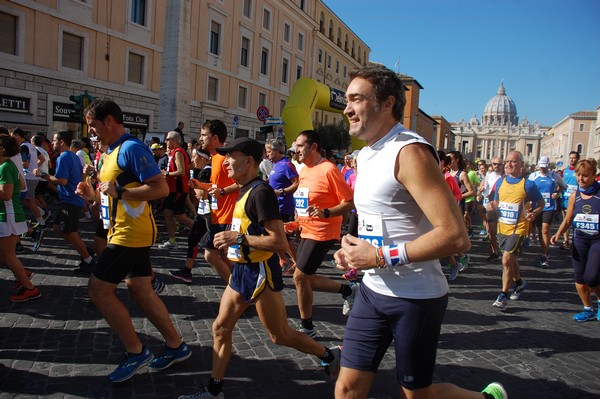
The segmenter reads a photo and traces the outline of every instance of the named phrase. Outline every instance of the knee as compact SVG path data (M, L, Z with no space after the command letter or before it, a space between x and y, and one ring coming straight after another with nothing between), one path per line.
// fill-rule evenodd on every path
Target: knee
M220 341L227 340L231 339L232 334L232 330L224 325L223 325L218 319L213 322L212 327L212 331L213 337L215 341Z

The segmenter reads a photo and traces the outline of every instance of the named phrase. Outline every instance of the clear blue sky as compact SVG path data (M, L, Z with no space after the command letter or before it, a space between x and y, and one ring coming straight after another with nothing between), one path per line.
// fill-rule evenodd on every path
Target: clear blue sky
M480 121L486 102L493 97L503 80L506 94L515 102L519 118L526 116L530 123L536 121L545 126L552 126L570 113L586 110L595 111L600 104L600 1L594 0L324 0L325 4L345 22L371 49L370 60L415 78L423 87L420 98L420 108L430 115L442 115L451 122L456 122L463 118L468 121L475 113Z

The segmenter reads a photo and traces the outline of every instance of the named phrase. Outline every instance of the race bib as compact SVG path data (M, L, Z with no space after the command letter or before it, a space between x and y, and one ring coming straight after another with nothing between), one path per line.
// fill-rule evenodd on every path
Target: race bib
M199 201L197 212L198 215L205 215L210 214L211 210L211 203L208 199L204 199Z
M595 235L600 232L599 227L599 223L600 215L596 214L584 214L580 213L575 215L573 222L574 228L578 230L587 234Z
M298 216L305 217L309 216L308 212L309 202L309 187L299 187L296 191L293 196L294 196L295 205Z
M107 194L101 193L100 194L101 201L100 206L100 217L102 221L104 229L108 230L110 226L109 204L109 197Z
M549 193L541 193L544 201L544 207L547 208L551 206L551 194Z
M383 246L383 228L382 215L366 215L359 213L358 216L358 234L359 238L367 241L373 245L377 247Z
M243 261L243 257L241 251L240 245L236 244L228 247L228 251L227 255L228 259L229 259L235 262ZM232 221L230 230L233 231L240 232L241 220L240 218L233 218Z
M513 225L517 224L519 213L519 204L515 203L499 202L498 211L499 209L499 221L505 224Z
M219 210L217 200L213 195L211 198L210 209L213 210ZM212 188L216 188L217 187L214 183L212 186Z

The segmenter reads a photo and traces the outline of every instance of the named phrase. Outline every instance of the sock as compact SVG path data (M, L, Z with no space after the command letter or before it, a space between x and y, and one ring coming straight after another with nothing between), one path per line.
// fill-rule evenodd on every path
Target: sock
M39 225L44 226L45 226L45 219L44 221L43 217L38 217L40 218L36 218L36 222L37 221Z
M130 355L134 356L138 356L142 354L143 352L144 354L145 348L143 345L141 352L138 353L126 352Z
M92 260L92 256L88 256L87 258L83 259L85 263L90 264Z
M584 310L587 311L593 311L593 306L588 307L584 306Z
M176 242L176 238L169 238L169 242L173 244L177 243Z
M504 294L504 295L507 299L509 296L508 292L502 292L500 293Z
M301 321L302 327L308 330L313 330L314 328L312 318L308 318L310 319L301 319Z
M484 398L487 399L495 399L494 396L488 393L483 393Z
M351 295L353 291L352 290L350 287L350 285L345 284L341 284L341 287L339 291L337 292L341 293L343 298L346 298Z
M331 363L334 359L333 353L332 352L329 348L325 348L325 353L320 359L326 363Z
M207 388L208 392L214 396L216 396L220 394L222 390L223 386L223 380L218 380L211 377L209 380L209 383Z

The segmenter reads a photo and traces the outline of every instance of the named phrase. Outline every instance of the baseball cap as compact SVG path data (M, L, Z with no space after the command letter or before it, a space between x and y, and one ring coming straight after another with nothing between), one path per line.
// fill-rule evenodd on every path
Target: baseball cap
M216 148L217 153L221 155L225 155L227 153L235 151L239 151L245 154L253 157L257 163L261 163L263 156L263 145L257 141L253 139L246 137L241 137L234 140L226 146Z
M162 148L160 144L156 143L153 143L150 148L152 149L150 150L160 149Z
M538 162L538 166L541 167L548 167L549 163L550 163L549 158L550 157L545 156L541 156Z
M351 154L347 155L351 158L354 158L359 154L360 150L357 150L353 151Z

